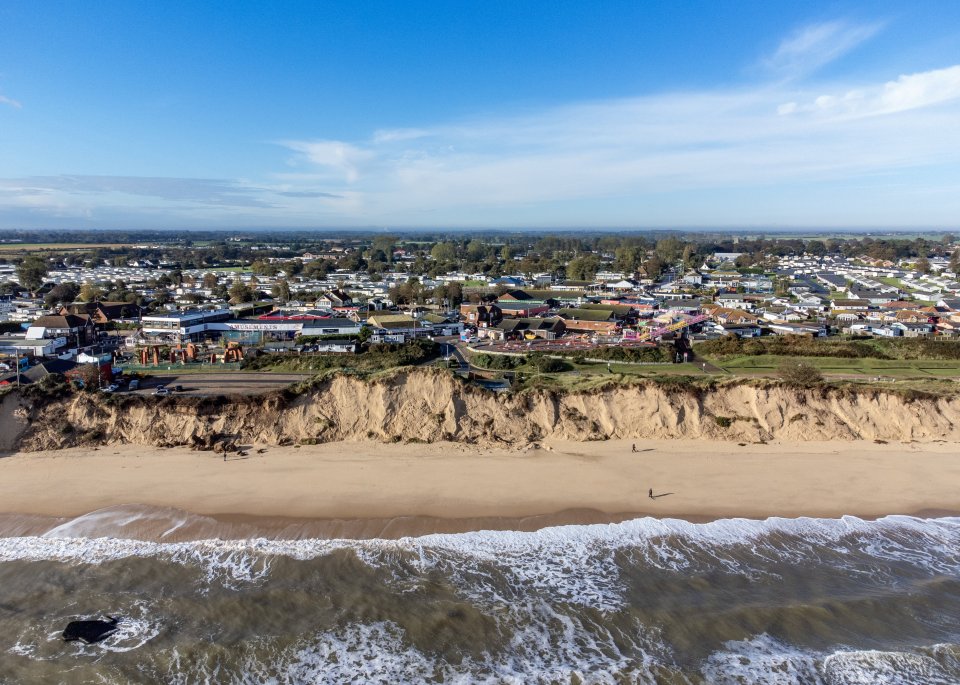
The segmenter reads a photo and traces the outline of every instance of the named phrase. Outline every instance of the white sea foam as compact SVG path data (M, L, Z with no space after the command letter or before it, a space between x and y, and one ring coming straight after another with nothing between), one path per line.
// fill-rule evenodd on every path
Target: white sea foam
M60 537L50 533L42 537L0 538L0 561L45 560L93 564L134 556L149 556L205 568L209 581L234 584L257 583L269 574L271 558L283 556L304 561L348 549L373 567L395 566L399 559L418 572L435 568L472 582L461 584L477 597L503 585L484 581L482 574L495 567L529 592L548 591L553 598L603 609L617 609L622 591L615 555L623 551L631 562L667 571L683 572L699 568L742 574L769 573L778 563L824 559L853 573L882 573L882 567L892 562L906 564L933 574L960 575L960 518L923 519L893 515L872 522L849 516L838 519L726 519L700 524L674 519L641 518L614 524L558 526L533 532L485 531L384 540L305 539L301 540L205 540L171 543L112 538ZM76 530L65 523L60 532Z
M747 640L728 642L723 650L713 653L706 661L702 672L706 682L717 685L957 685L958 674L923 652L930 650L902 651L885 651L842 649L827 653L801 649L784 643L764 634Z
M237 683L376 683L391 684L434 682L491 685L518 685L565 682L578 682L590 685L613 683L655 683L654 671L658 668L658 657L636 650L629 654L621 653L610 633L597 633L576 619L565 617L563 629L558 635L554 623L560 616L533 614L518 628L507 650L495 655L486 654L477 659L466 657L455 664L425 653L408 644L400 627L390 622L351 625L342 629L322 633L266 662L253 660L245 664Z

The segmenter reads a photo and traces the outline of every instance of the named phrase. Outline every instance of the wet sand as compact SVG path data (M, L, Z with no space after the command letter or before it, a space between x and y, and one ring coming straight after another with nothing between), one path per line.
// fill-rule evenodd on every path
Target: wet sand
M226 462L215 453L132 445L17 454L0 459L0 512L67 518L118 505L167 507L216 518L242 536L257 530L319 532L364 537L500 528L532 529L560 523L593 522L645 515L703 520L733 517L836 517L847 514L870 518L891 514L939 515L960 510L960 459L956 445L945 443L878 444L858 442L836 442L739 445L704 441L642 441L631 451L631 441L558 442L527 450L485 449L455 443L390 445L374 443L340 443L298 447L253 447L244 458L230 456ZM319 519L327 522L319 528L303 525Z

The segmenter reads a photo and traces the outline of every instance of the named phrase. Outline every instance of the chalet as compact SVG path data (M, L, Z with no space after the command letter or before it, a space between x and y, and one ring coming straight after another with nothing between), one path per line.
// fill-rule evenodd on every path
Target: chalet
M353 335L358 335L361 331L361 324L351 319L343 318L327 318L323 319L316 319L304 321L300 331L300 335L305 336Z
M938 307L942 307L948 310L953 311L960 311L960 298L954 297L946 297L938 300L936 303Z
M498 302L511 301L525 301L523 302L538 301L534 297L525 291L519 289L515 289L506 292L497 297Z
M341 290L336 289L325 292L324 295L317 299L316 306L320 308L332 309L344 307L349 307L353 304L353 300L348 294Z
M864 313L870 308L871 304L868 300L862 299L838 298L831 299L831 311L835 313L838 312L859 312Z
M562 318L567 331L578 333L598 333L606 335L613 335L619 327L617 317L612 309L563 308L557 313Z
M498 300L497 305L502 313L503 317L532 317L544 314L548 312L550 308L545 302L529 300L530 301L508 301Z
M757 324L759 320L757 316L748 312L737 309L722 307L714 307L707 312L715 321L723 325L740 324Z
M737 294L719 294L715 299L716 303L724 307L747 310L751 310L754 309L755 303L747 298L745 295Z
M699 312L702 304L700 299L692 298L690 299L678 299L666 300L660 305L660 309L673 313L695 314Z
M827 326L817 323L786 323L770 323L768 327L774 334L781 335L809 335L815 337L825 337L827 334Z
M409 339L428 336L433 331L432 326L424 327L413 317L403 314L386 314L376 313L367 318L367 325L374 331L370 339L374 342L404 342Z
M565 322L560 317L554 318L524 318L506 319L488 331L488 335L496 339L531 339L538 338L553 340L562 335L566 328Z
M916 338L919 337L933 337L935 330L935 326L930 323L909 323L897 322L890 327L901 329L904 337Z
M722 324L714 322L707 322L704 327L705 331L726 336L749 337L760 337L762 334L762 329L759 323L738 323Z

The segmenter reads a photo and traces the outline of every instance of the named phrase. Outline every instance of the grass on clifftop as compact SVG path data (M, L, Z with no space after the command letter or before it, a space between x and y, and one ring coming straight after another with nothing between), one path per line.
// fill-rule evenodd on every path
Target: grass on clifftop
M719 360L748 356L815 357L830 357L842 359L909 360L960 360L960 340L913 338L878 338L862 336L845 336L827 339L804 336L772 336L764 338L743 339L736 336L726 336L696 344L693 350L697 355Z

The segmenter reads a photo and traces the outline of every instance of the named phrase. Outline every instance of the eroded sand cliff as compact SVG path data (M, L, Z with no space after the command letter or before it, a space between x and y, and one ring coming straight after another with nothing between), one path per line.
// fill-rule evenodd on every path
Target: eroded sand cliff
M664 387L655 383L582 392L533 391L496 394L464 383L444 373L424 369L407 371L373 381L344 376L333 378L300 395L274 394L260 397L186 398L128 397L109 402L97 396L79 394L45 404L25 400L4 402L4 413L17 412L6 424L8 431L15 426L20 434L7 446L27 451L93 444L185 445L207 436L228 434L240 441L262 444L287 444L369 440L389 442L449 440L476 444L521 446L547 439L585 440L659 438L704 439L753 442L763 440L960 440L960 397L910 399L883 391L730 383L710 389Z

